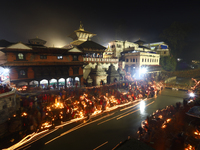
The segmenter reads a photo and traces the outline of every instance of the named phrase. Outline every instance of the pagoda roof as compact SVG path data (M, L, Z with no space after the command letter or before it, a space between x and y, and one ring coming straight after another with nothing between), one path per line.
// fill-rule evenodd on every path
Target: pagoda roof
M92 49L96 49L103 50L101 49L105 50L107 48L93 41L86 41L76 47L81 48L85 48Z
M70 44L74 46L77 46L85 42L86 41L76 40L70 43Z
M86 31L84 30L82 22L80 22L80 26L78 30L76 30L71 34L67 37L71 37L75 42L75 40L79 40L86 41L96 35L97 34L90 33L92 32Z
M46 41L38 38L32 38L34 39L30 39L28 40L29 44L36 45L42 45L46 44Z
M13 49L7 48L0 50L3 52L21 52L34 53L53 54L51 55L59 54L64 55L70 53L77 53L77 52L82 54L84 52L80 51L80 52L73 50L73 48L68 49L66 48L62 48L46 47L45 48L39 47L32 47L32 48L28 50L29 49ZM73 51L70 51L71 50Z
M139 40L138 40L133 43L145 43L145 41L140 40L140 37Z

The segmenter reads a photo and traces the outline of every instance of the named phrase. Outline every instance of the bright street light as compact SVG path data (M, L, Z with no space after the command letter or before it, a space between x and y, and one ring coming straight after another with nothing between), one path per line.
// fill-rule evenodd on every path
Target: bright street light
M145 74L147 72L147 68L141 68L140 71L141 74Z
M9 73L11 71L7 68L5 68L4 71L5 73Z
M196 95L193 93L188 94L191 96L189 97L194 97Z

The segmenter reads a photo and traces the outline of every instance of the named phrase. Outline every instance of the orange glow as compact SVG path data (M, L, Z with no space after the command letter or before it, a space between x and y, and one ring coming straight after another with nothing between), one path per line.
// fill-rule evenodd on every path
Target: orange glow
M166 128L166 127L165 123L163 126L162 124L162 128Z
M200 133L197 129L194 133L196 135L200 135Z
M166 121L168 124L171 120L172 119L167 119Z

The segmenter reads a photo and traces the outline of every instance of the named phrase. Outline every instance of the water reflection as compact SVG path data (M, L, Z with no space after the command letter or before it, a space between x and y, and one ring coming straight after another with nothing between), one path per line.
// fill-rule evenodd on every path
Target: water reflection
M145 101L141 100L143 101L140 101L140 113L143 114L145 110Z

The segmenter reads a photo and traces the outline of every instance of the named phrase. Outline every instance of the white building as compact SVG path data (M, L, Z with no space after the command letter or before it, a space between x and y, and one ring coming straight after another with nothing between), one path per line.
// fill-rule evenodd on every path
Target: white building
M132 75L136 74L136 76L141 74L141 68L146 68L147 70L146 74L147 73L151 73L160 71L160 64L159 66L160 60L160 56L161 55L152 53L144 52L136 52L134 53L125 53L124 56L124 65L123 65L126 72L130 72Z
M110 48L113 52L113 57L119 57L117 58L121 57L121 52L133 51L140 52L146 52L153 51L150 48L143 46L143 40L142 42L139 38L139 40L135 42L121 41L117 40L109 42L108 47L110 47Z

